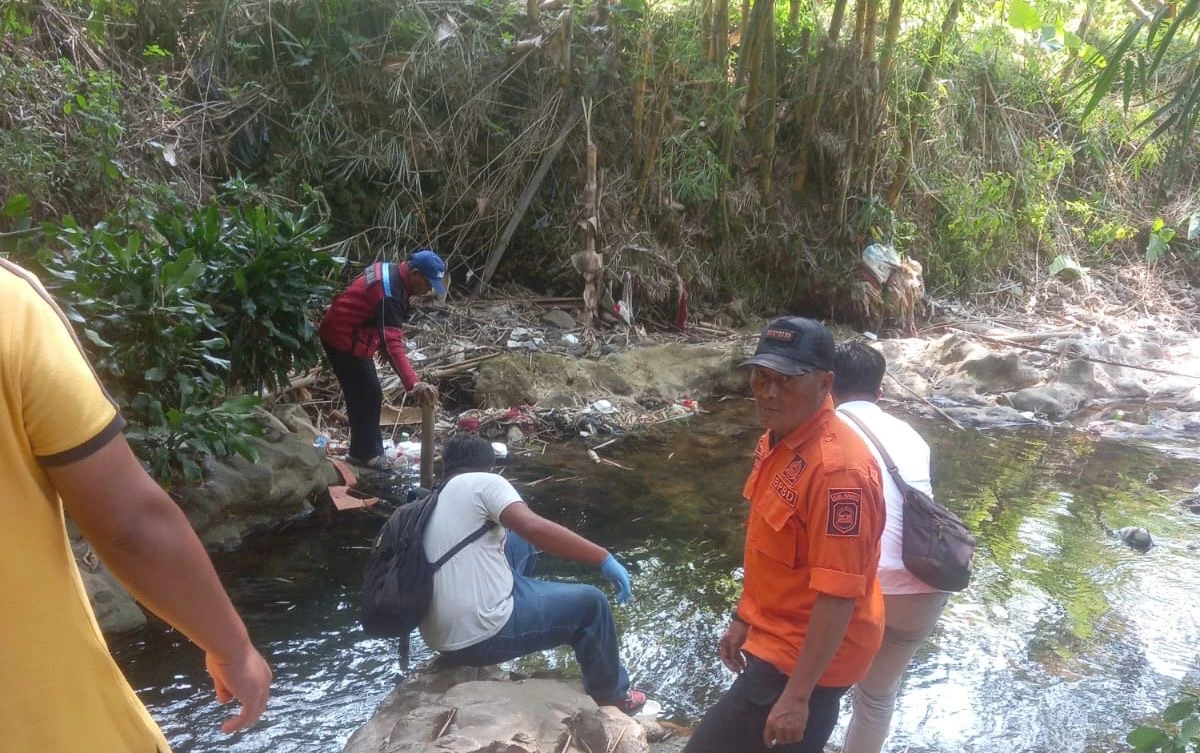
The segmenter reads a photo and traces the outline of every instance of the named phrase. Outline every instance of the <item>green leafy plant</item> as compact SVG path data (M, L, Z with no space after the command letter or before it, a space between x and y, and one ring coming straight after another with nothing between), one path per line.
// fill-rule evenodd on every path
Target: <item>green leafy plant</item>
M1129 733L1126 739L1136 753L1152 753L1158 751L1165 753L1183 753L1200 751L1200 697L1190 693L1184 693L1180 699L1163 711L1161 725L1153 726L1146 725L1137 727Z
M156 216L154 226L172 249L192 252L205 273L195 279L196 295L210 305L228 341L229 376L234 386L277 389L287 383L289 374L316 365L322 355L310 313L333 293L332 279L345 261L313 248L329 229L315 219L315 208L310 204L298 214L270 209L260 204L236 205L223 214L214 204L189 216L177 211Z
M1150 230L1146 251L1146 262L1153 264L1161 258L1168 252L1170 243L1176 235L1175 229L1166 227L1163 219L1160 217L1155 219Z
M49 231L50 239L31 260L79 332L100 377L120 401L131 426L128 435L140 458L161 481L200 478L204 456L218 458L237 453L252 461L256 453L247 439L260 431L252 412L259 398L242 390L283 384L290 370L311 365L318 358L318 345L310 319L310 306L330 291L329 279L340 263L310 245L324 231L307 210L296 216L257 205L238 206L225 213L212 204L193 213L180 205L155 212L140 223L152 229L149 237L131 229L115 229L102 222L88 229L69 219Z

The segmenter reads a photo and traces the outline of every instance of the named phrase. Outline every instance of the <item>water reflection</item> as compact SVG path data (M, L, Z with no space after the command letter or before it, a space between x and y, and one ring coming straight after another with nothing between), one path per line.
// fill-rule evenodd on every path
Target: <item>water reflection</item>
M978 577L969 592L956 597L904 683L889 749L896 751L1090 752L1115 750L1135 719L1162 707L1181 684L1198 680L1195 644L1200 637L1200 606L1193 595L1200 583L1188 545L1200 539L1200 517L1174 509L1168 500L1196 483L1194 466L1154 452L1044 429L984 433L949 431L943 425L923 425L934 451L935 491L980 532ZM716 660L716 643L737 594L744 511L739 497L757 430L749 403L739 400L713 406L716 414L662 429L653 437L618 442L600 453L631 470L593 463L582 445L562 444L544 456L517 459L506 471L540 511L617 550L634 575L635 602L615 610L623 631L623 651L636 682L662 700L667 716L695 721L731 679ZM377 515L329 514L254 543L218 561L219 570L276 670L276 690L265 722L234 739L223 738L216 728L223 714L212 699L198 652L169 631L150 629L115 647L122 665L179 753L214 750L287 752L336 751L386 694L401 670L388 642L364 639L356 627L358 578L366 547L380 524ZM1142 525L1154 533L1156 547L1140 556L1105 535L1102 525ZM524 670L573 666L568 650L532 656L517 665ZM603 584L590 569L544 558L554 576ZM417 641L417 660L429 654Z

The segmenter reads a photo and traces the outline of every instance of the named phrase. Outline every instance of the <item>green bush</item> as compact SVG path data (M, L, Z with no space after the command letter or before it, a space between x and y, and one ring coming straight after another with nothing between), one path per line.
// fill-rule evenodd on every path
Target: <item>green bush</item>
M234 206L226 215L212 205L194 214L162 213L152 223L175 254L191 250L205 270L197 279L195 296L210 305L228 342L229 377L237 387L277 389L287 383L289 374L318 364L321 353L310 313L333 293L331 281L343 261L313 248L328 230L327 226L313 221L313 206L305 207L299 215L271 210L262 205Z
M150 237L131 229L113 229L103 222L86 229L69 219L59 228L47 228L47 243L35 254L34 265L80 333L101 378L118 399L130 424L129 440L157 478L166 483L181 474L189 480L199 479L202 456L221 457L236 453L253 460L254 452L246 437L259 432L250 412L259 399L240 391L282 384L289 371L315 364L319 351L309 318L311 305L330 291L329 277L339 268L339 261L311 247L324 226L312 224L307 210L298 217L259 206L237 208L225 215L213 204L193 213L179 205L144 218Z

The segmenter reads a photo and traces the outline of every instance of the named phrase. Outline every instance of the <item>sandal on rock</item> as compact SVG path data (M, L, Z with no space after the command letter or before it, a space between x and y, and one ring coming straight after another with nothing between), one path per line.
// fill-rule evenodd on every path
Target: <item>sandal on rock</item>
M368 460L363 460L355 458L351 456L347 456L347 460L352 464L378 471L390 471L394 469L394 462L384 455L378 455Z
M632 716L636 715L646 703L647 697L644 692L637 690L629 690L623 699L618 699L606 704L600 704L614 706L626 714Z

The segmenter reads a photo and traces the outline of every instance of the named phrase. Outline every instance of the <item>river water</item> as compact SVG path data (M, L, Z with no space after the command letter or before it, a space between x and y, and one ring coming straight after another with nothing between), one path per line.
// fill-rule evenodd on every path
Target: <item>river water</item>
M935 493L979 532L977 577L967 592L957 595L905 679L888 749L895 752L1078 753L1125 750L1123 735L1141 719L1163 708L1180 688L1200 686L1200 571L1197 567L1200 518L1171 504L1200 480L1193 449L1171 452L1089 439L1079 433L1052 428L963 431L914 420L933 446ZM758 431L750 402L738 399L712 405L712 414L660 427L651 437L620 440L600 453L625 468L591 462L581 441L556 445L536 457L516 457L504 470L536 509L616 551L633 573L634 602L616 609L625 656L636 685L661 701L666 718L686 723L695 721L732 680L716 659L716 644L736 596L744 516L740 493ZM403 673L389 642L364 638L356 626L358 584L366 549L382 521L378 512L324 513L282 531L250 539L238 552L217 556L216 565L256 640L276 670L275 692L265 718L253 730L227 738L217 728L226 711L216 705L198 650L171 631L155 625L113 645L119 662L178 753L225 750L243 753L336 753ZM1157 542L1148 554L1136 554L1105 535L1104 527L1145 526ZM574 668L568 649L526 658L516 669ZM543 558L551 575L603 585L596 571ZM430 656L417 640L416 660Z

